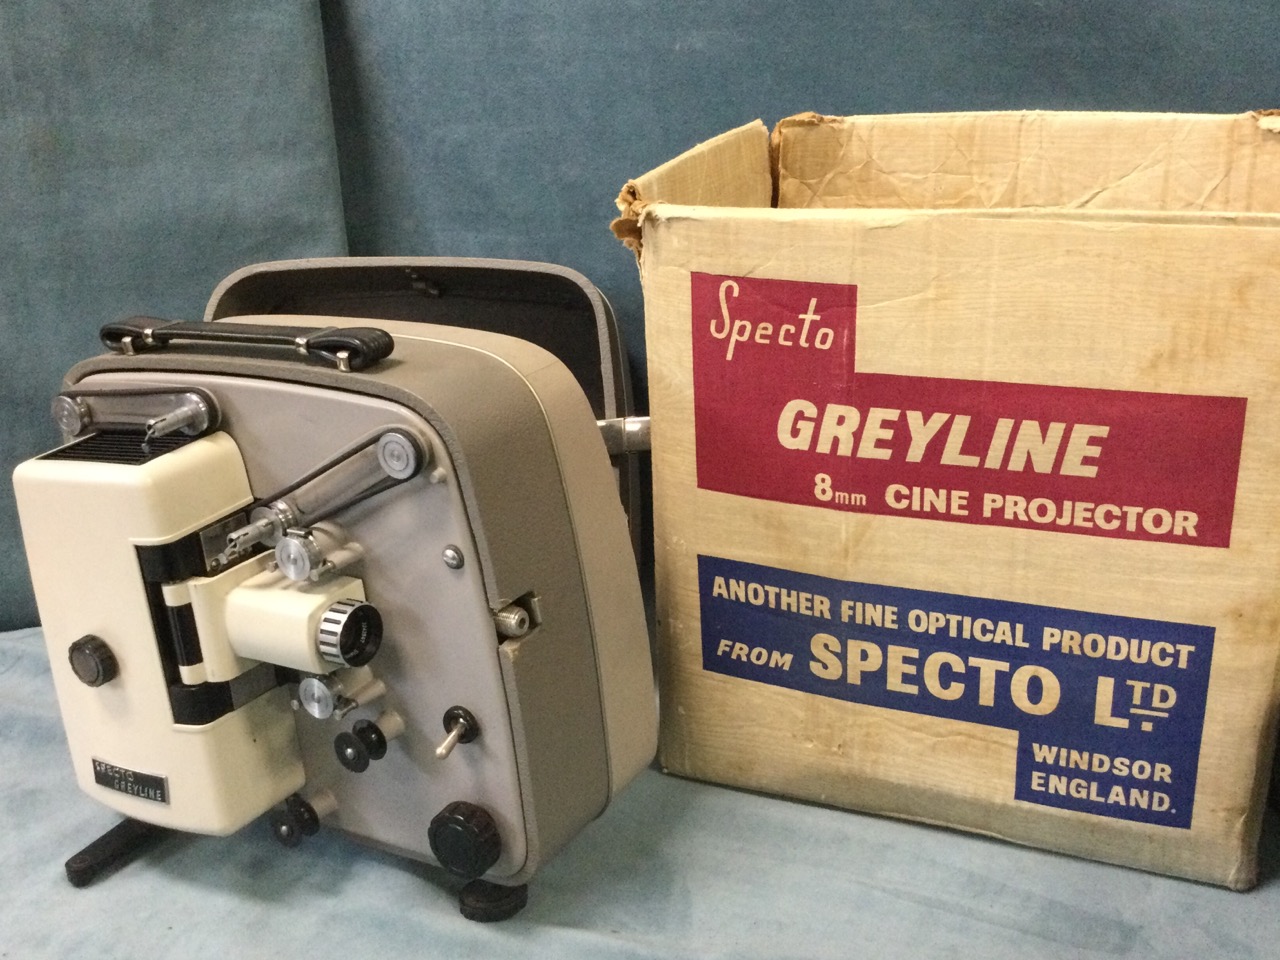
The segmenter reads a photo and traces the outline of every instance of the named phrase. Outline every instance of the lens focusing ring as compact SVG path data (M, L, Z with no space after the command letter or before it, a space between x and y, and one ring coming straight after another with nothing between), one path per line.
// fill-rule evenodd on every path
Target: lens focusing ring
M373 604L357 599L344 599L331 604L321 617L316 636L317 647L323 659L340 666L355 667L364 666L372 660L380 647L383 626L380 612Z

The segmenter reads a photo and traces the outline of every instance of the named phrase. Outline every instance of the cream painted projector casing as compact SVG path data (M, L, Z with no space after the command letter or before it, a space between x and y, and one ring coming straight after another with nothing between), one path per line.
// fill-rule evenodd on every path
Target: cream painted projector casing
M230 833L304 785L305 778L287 692L278 687L204 726L175 725L135 547L169 543L252 501L240 453L227 433L215 433L138 467L105 463L37 459L21 464L15 475L29 560L38 587L42 622L77 779L82 789L125 814L168 827L211 833ZM88 687L73 675L67 658L70 642L85 634L106 638L119 664L120 677L100 687ZM168 799L161 803L136 774L162 779Z
M193 832L227 835L296 793L314 806L325 826L414 859L438 863L427 841L430 819L455 800L482 807L497 826L502 851L483 878L505 885L523 884L652 759L656 745L656 712L647 631L627 522L595 415L568 369L541 348L503 335L426 324L361 319L394 335L394 356L361 373L344 372L267 353L180 351L102 356L70 371L64 390L74 395L200 390L213 399L221 418L217 428L139 466L64 459L57 452L22 463L13 474L23 532L76 779L87 794L134 819ZM214 529L213 542L257 504L362 439L391 427L416 437L428 460L418 476L328 518L356 547L355 559L329 580L296 585L272 570L270 550L219 571L205 569L158 584L146 580L139 557ZM338 668L305 649L308 628L295 635L257 618L253 590L280 597L282 623L339 598L367 599L383 616L382 646L367 667ZM388 729L387 754L356 774L338 763L333 740L363 718ZM298 675L331 673L360 706L321 720L298 708ZM104 639L118 661L118 676L99 687L86 685L71 670L68 648L86 634ZM206 724L175 722L174 685L228 695L234 707ZM160 635L176 611L188 611L199 639L199 662L176 666ZM459 705L475 715L481 734L440 758L446 712ZM533 628L523 637L502 638L494 615L513 603L532 612ZM347 317L237 316L240 323L318 327L352 325Z

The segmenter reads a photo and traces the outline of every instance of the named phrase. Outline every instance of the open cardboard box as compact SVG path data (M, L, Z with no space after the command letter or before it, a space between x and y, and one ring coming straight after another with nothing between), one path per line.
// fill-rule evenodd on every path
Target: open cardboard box
M652 430L662 724L660 762L673 773L984 833L1031 845L1243 889L1251 885L1276 729L1280 601L1280 117L1257 113L1234 116L993 113L836 118L808 114L783 120L772 134L758 121L709 141L625 185L614 230L638 254L645 299Z

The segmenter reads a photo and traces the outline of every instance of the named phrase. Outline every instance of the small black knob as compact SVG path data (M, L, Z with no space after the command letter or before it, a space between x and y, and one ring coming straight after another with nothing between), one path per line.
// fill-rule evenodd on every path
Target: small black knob
M431 821L428 832L430 847L440 864L451 873L466 879L477 879L496 863L501 853L501 839L494 819L483 807L464 801L456 801L443 808Z
M353 726L352 732L365 748L371 760L378 760L384 758L387 752L387 738L381 728L374 721L363 719L356 722Z
M105 641L95 635L87 635L72 643L69 648L69 661L75 675L84 683L92 687L102 686L116 677L119 672L118 663L111 649Z
M338 760L345 768L352 772L361 773L368 769L370 758L367 750L364 746L352 733L344 731L336 736L334 742L334 749Z
M285 802L286 809L298 825L303 835L312 836L319 832L320 824L320 818L314 807L299 795L295 794L287 798Z
M372 604L361 600L345 599L333 603L321 617L316 638L317 647L323 658L340 666L359 667L368 664L379 650L383 634L383 622L379 610Z
M372 720L359 720L354 724L351 732L344 732L335 737L334 746L336 755L340 763L352 772L365 772L372 760L382 759L387 753L387 738L381 729Z
M294 794L286 799L283 807L273 810L270 817L270 825L274 838L282 845L289 848L296 847L304 836L312 836L318 832L320 825L319 815L313 806L299 795Z

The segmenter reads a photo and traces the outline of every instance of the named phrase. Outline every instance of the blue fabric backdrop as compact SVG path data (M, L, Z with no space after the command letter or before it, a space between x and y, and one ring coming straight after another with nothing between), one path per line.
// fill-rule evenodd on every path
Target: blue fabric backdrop
M340 254L346 247L318 8L308 0L226 0L214 5L193 0L108 4L5 0L0 6L0 339L4 354L0 390L0 630L36 622L8 477L17 462L51 446L58 438L47 411L65 370L75 361L99 351L96 330L127 312L198 320L216 281L245 263L281 257Z

